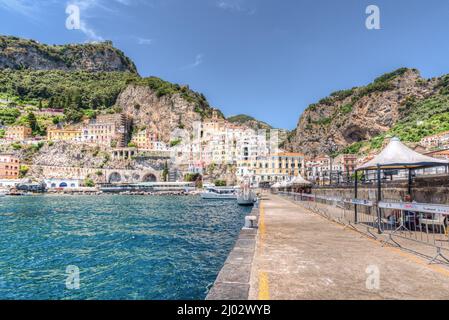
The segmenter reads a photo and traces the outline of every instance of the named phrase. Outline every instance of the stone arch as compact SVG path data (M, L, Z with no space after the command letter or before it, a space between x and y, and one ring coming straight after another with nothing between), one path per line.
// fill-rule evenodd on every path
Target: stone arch
M142 181L143 182L157 182L157 178L155 174L151 173L147 173L143 176Z
M122 177L119 172L114 172L110 174L108 180L109 183L120 183L122 181Z

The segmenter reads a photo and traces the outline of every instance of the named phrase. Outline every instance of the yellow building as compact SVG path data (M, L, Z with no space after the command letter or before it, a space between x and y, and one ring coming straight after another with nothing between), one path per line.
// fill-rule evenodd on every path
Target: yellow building
M6 128L5 135L6 139L11 140L17 141L21 141L26 140L32 137L32 129L28 127L22 126L12 126Z
M238 161L238 176L242 179L246 177L250 177L253 183L268 182L276 182L289 180L303 173L304 167L304 155L301 153L291 153L284 152L264 157L260 157L253 160L246 160Z
M141 130L133 134L133 136L131 142L132 143L138 148L151 150L155 148L155 145L158 141L158 134L155 132L147 128L148 129Z
M47 139L51 141L81 141L82 134L82 130L81 129L72 127L62 128L52 127L54 128L49 128L47 134Z

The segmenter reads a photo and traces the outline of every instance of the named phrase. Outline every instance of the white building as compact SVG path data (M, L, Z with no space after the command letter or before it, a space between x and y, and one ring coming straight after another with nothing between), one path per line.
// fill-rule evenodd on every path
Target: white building
M22 182L20 179L0 179L0 189L7 189L12 188L16 186Z
M80 188L82 181L83 180L75 179L61 179L54 178L50 179L43 180L46 185L48 189L63 189L68 188L73 189Z

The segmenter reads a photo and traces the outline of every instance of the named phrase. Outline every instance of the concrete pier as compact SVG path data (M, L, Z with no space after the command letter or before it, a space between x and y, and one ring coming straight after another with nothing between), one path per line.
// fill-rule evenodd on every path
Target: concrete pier
M210 290L205 300L248 300L249 296L250 282L250 278L256 243L256 238L258 233L256 228L243 228L240 233L235 245L228 257L213 286ZM248 216L257 218L259 215L259 208L254 207L252 211Z
M249 300L309 300L330 299L334 300L353 299L373 300L380 299L449 299L449 269L441 265L429 265L427 260L393 247L383 247L380 242L363 236L359 233L323 218L287 200L275 195L268 195L261 204L256 248L251 271Z

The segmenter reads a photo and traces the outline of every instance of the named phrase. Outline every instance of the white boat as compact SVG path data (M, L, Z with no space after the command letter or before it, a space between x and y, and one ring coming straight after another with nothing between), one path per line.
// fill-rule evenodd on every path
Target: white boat
M237 197L237 201L239 205L244 206L253 206L257 200L257 196L256 195L253 191L249 190L250 191L246 192L242 190L238 195Z
M236 190L233 188L221 188L215 187L213 188L207 188L205 192L201 194L202 199L211 200L236 200L237 198Z
M238 191L237 201L239 205L244 206L253 206L255 203L257 199L257 195L251 190L251 188L249 180L248 180L244 182L243 182L241 186L239 193Z

